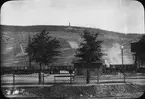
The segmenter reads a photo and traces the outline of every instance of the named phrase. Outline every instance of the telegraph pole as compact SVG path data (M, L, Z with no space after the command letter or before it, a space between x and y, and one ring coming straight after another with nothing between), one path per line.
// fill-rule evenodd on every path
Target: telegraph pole
M125 82L125 69L123 57L123 47L125 46L121 46L121 50L122 58L122 65L124 72L123 70L124 80L124 84Z
M28 46L31 42L31 40L30 33L29 31L28 38ZM29 55L28 54L29 62L29 66L31 69L31 59Z

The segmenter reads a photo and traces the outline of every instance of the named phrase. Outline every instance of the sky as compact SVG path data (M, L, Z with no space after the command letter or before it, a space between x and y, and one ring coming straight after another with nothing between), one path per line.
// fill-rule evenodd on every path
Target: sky
M14 1L9 1L3 4L2 8L1 9L1 24L6 25L20 25L24 26L31 25L68 25L70 21L72 26L79 26L97 28L113 31L125 33L144 33L144 9L141 3L137 1L131 0L16 0Z

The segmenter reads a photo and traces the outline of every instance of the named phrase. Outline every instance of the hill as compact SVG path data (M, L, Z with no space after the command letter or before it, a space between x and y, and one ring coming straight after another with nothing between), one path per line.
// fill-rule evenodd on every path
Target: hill
M21 44L24 50L27 45L28 41L28 36L29 34L32 36L36 34L36 33L40 33L43 29L45 29L49 32L51 36L55 37L59 40L62 47L62 53L58 60L58 62L54 62L58 65L63 64L70 64L74 57L75 51L78 48L79 44L82 40L80 35L84 32L82 31L86 29L88 30L93 33L94 33L98 32L99 34L98 40L102 40L103 41L102 46L102 51L108 55L103 57L104 61L107 65L109 63L116 64L120 64L121 62L121 54L120 45L124 44L124 59L126 64L133 63L132 57L132 53L130 51L130 43L133 42L138 41L141 36L137 36L140 34L130 34L132 33L126 34L116 32L98 29L92 28L79 27L71 26L72 27L66 26L54 26L50 25L46 26L45 25L27 26L13 26L1 25L2 41L2 60L5 65L9 63L10 65L12 61L19 61L18 63L22 65L20 60L16 56L22 51L21 46ZM132 40L130 39L135 38L135 37L137 38Z

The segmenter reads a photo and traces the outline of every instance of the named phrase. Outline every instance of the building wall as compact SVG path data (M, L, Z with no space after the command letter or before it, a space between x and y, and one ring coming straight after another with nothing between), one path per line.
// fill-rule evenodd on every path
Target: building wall
M81 68L75 68L75 74L73 75L78 76L86 76L86 73L87 69ZM90 69L90 76L97 76L98 69L96 68L94 69ZM99 70L99 73L103 73L103 66L101 66Z

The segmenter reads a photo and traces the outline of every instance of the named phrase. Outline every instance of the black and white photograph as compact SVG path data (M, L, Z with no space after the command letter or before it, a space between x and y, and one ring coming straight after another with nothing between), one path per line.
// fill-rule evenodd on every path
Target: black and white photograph
M1 15L0 19L1 35L1 90L4 97L12 99L133 99L141 97L144 93L145 89L145 32L144 7L139 1L135 0L12 0L4 3L1 7Z

